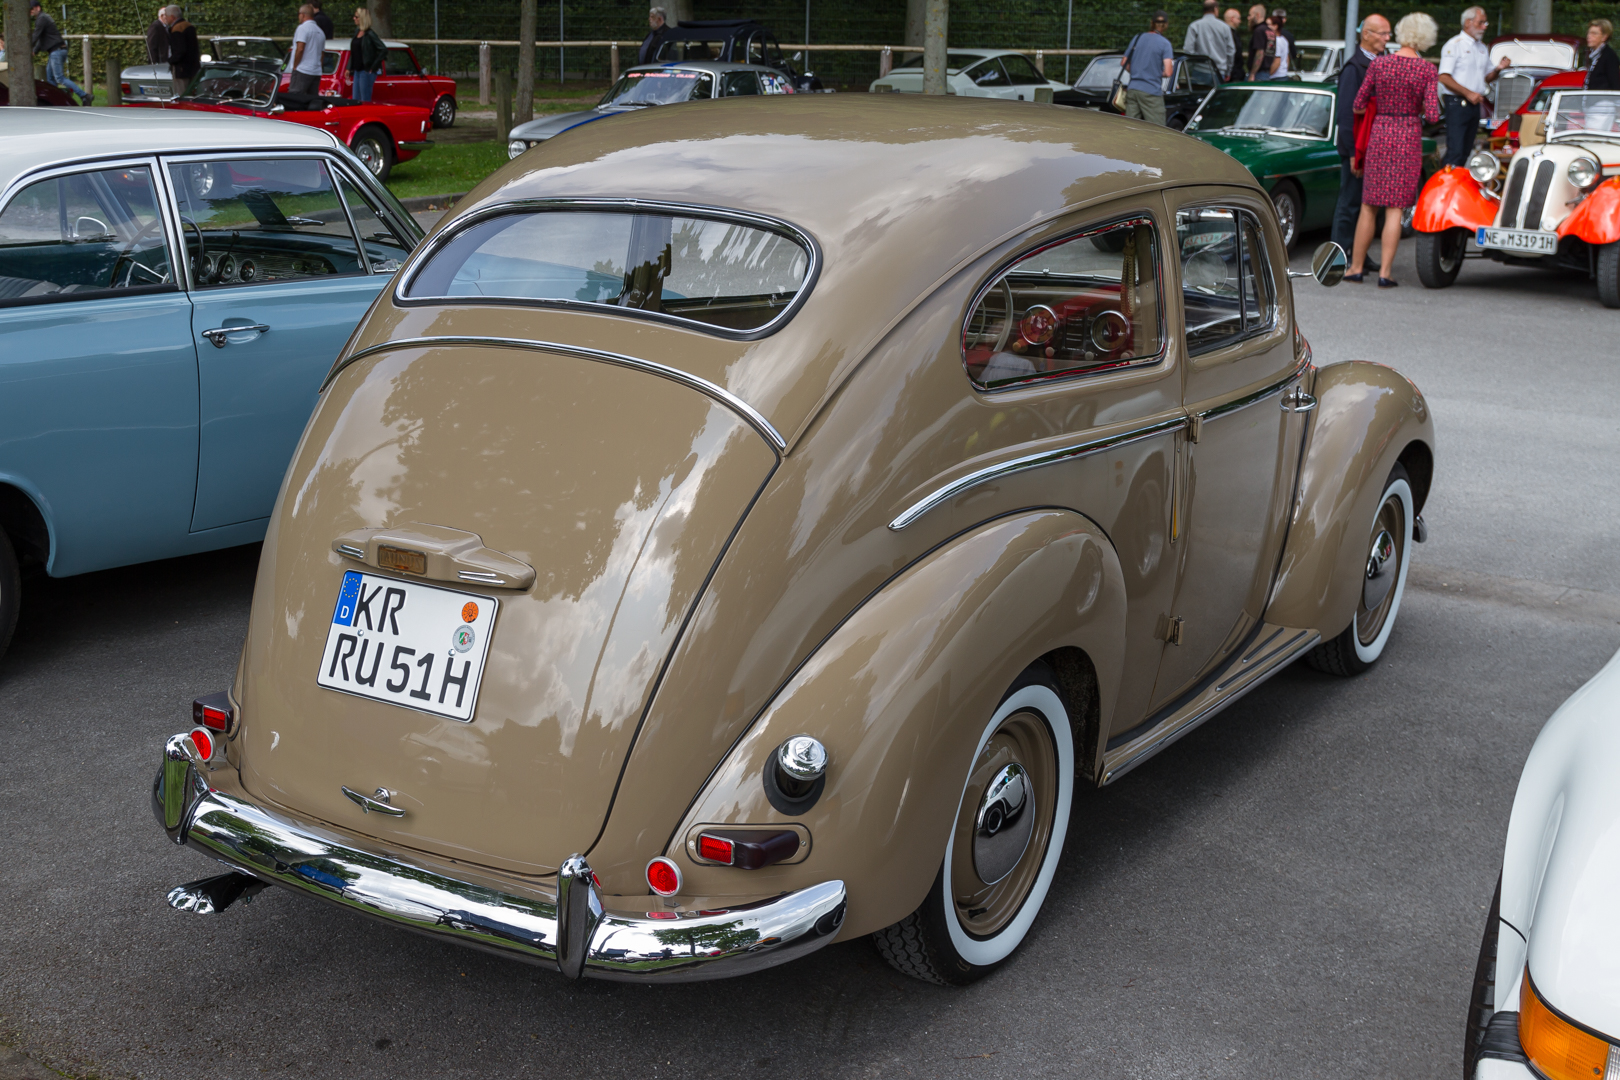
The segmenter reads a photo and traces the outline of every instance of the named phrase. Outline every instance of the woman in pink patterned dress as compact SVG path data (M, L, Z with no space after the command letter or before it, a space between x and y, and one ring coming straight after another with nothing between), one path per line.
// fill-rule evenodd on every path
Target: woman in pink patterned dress
M1379 287L1393 287L1398 284L1391 276L1401 232L1401 210L1414 205L1420 186L1422 166L1422 118L1434 123L1440 117L1436 68L1419 55L1436 43L1437 27L1431 16L1414 12L1398 21L1393 35L1401 47L1395 55L1376 58L1370 64L1353 105L1358 116L1365 111L1370 100L1376 98L1376 111L1366 152L1362 206L1355 233L1353 258L1345 280L1363 281L1365 260L1374 234L1377 209L1387 209L1382 239Z

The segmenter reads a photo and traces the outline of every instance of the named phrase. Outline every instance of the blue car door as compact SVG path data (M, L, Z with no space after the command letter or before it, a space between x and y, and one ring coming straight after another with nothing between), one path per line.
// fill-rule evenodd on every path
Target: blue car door
M340 171L327 156L218 156L170 161L169 171L184 229L192 277L192 318L199 381L200 429L196 500L191 529L200 531L268 517L290 458L315 404L319 386L337 354L402 257L401 242L384 249L368 234L364 244L357 239L352 201L345 201Z
M175 264L181 256L157 190L157 160L132 159L66 169L26 184L0 210L0 482L14 485L36 502L49 525L53 541L48 570L57 577L195 551L188 538L196 479L198 417L196 360L190 332L190 303L176 281Z

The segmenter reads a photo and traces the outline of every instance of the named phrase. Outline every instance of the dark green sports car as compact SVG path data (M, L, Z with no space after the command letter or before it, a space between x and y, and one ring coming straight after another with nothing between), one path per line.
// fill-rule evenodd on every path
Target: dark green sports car
M1202 104L1184 131L1223 150L1239 160L1270 193L1287 242L1291 245L1302 231L1330 226L1339 191L1340 161L1335 142L1336 83L1268 82L1227 84L1215 90ZM1424 178L1438 167L1438 155L1434 139L1423 139Z

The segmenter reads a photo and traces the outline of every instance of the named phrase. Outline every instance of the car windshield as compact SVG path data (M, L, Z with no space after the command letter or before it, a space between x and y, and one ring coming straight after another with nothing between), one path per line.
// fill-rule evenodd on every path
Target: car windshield
M701 80L700 73L691 71L633 71L625 74L598 103L602 106L634 106L667 104L690 100Z
M204 67L193 80L182 99L206 102L238 102L245 105L264 107L270 105L279 78L275 72L249 67L225 64Z
M970 54L947 54L947 68L950 73L954 74L981 61L983 57ZM909 72L919 71L923 66L923 57L919 55L903 63L894 65L893 71L898 72L904 71Z
M1326 138L1331 117L1332 96L1328 94L1240 87L1219 89L1202 107L1197 117L1187 125L1187 131L1261 130Z
M1548 141L1559 139L1583 140L1593 138L1620 140L1620 123L1616 123L1620 110L1620 92L1565 92L1554 94L1546 130Z
M245 58L268 59L274 61L281 59L280 51L274 42L266 38L216 38L211 41L214 59L238 59Z
M1121 55L1097 56L1081 75L1074 85L1074 89L1109 89L1119 73L1123 58Z
M1332 60L1335 50L1325 46L1299 45L1296 49L1295 65L1301 72L1327 72L1332 70Z
M407 299L494 298L507 301L597 305L661 313L736 331L755 330L773 321L796 298L809 273L810 253L799 241L781 233L732 221L648 213L544 210L507 213L481 222L461 232L423 264L404 288Z

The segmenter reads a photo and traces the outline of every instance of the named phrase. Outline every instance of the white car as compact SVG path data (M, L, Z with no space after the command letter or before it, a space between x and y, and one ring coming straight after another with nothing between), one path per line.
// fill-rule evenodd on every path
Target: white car
M167 101L174 99L171 72L168 63L134 65L121 69L121 95L128 100ZM281 51L271 38L246 36L226 37L222 36L211 39L211 52L203 52L200 56L201 63L208 63L215 59L236 59L253 57L279 60Z
M1302 81L1311 82L1324 82L1335 77L1342 66L1345 43L1342 39L1299 39L1294 42L1295 55L1291 59L1292 67Z
M991 49L952 49L947 54L947 93L962 96L997 98L1008 100L1051 101L1053 93L1069 89L1068 84L1047 79L1025 54L1013 50ZM870 86L871 92L921 93L923 89L923 65L921 55L896 67L888 75L874 81Z
M1522 773L1509 824L1500 880L1488 918L1475 975L1464 1054L1465 1076L1477 1080L1604 1080L1620 1075L1620 922L1614 905L1620 890L1620 732L1620 658L1619 654L1555 712L1538 736Z

